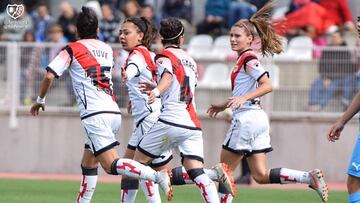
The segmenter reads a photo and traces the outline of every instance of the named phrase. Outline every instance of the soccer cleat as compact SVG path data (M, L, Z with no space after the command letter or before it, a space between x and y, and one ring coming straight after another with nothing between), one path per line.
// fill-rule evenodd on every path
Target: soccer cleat
M217 172L218 178L218 182L224 184L224 185L229 193L234 197L236 197L236 189L232 173L228 168L228 165L224 163L218 163L217 165L212 168Z
M167 196L168 201L171 201L172 199L172 186L171 184L169 175L166 169L165 169L158 172L157 171L156 178L156 183L158 183L160 187L164 192Z
M318 169L315 169L309 172L310 178L310 183L309 187L315 190L318 194L324 203L325 202L328 200L328 188L323 177L323 175L322 171Z

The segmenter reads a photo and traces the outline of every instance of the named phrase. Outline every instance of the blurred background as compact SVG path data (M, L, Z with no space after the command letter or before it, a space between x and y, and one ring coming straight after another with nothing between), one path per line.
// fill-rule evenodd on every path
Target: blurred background
M229 28L239 19L248 18L265 4L267 0L130 0L69 1L57 0L8 1L4 0L0 2L0 165L0 172L29 173L80 174L80 161L83 148L83 137L84 131L81 125L69 75L66 71L63 76L54 82L47 96L46 112L35 118L30 116L29 110L38 95L39 87L47 65L65 44L76 40L76 17L82 5L92 7L98 15L100 30L99 39L111 44L114 50L115 64L113 79L116 101L122 109L123 123L117 137L121 143L119 151L122 155L133 128L133 123L130 115L125 110L128 100L126 87L121 82L120 69L128 54L118 43L118 31L122 21L128 16L143 16L149 19L158 27L162 18L173 16L181 19L185 27L185 36L186 42L183 47L192 55L198 64L199 80L196 92L196 104L203 130L206 166L211 166L218 162L223 139L229 126L229 114L220 115L220 119L209 118L205 112L210 104L221 102L231 96L230 75L237 57L231 50L229 40ZM269 115L271 127L272 144L275 150L269 154L268 164L270 168L283 166L305 170L316 168L322 168L328 181L345 182L347 166L359 127L357 118L353 119L344 130L341 140L334 144L327 141L326 136L329 127L344 111L360 87L360 42L355 29L355 21L360 12L360 3L356 0L277 0L272 13L273 22L284 22L276 27L283 40L284 53L270 57L259 56L264 66L270 73L274 88L273 92L262 98L262 106ZM23 5L24 12L17 17L8 5ZM154 51L162 48L157 39L154 43ZM181 164L178 157L173 162L174 166Z

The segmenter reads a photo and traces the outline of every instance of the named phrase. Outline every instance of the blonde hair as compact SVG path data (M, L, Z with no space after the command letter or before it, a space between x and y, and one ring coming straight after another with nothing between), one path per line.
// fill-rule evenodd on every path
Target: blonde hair
M280 37L276 32L271 21L271 16L268 11L273 7L273 1L271 1L268 3L254 14L249 20L243 19L236 22L233 26L239 27L244 29L247 35L252 35L254 41L255 36L260 37L261 41L261 51L264 56L269 55L277 54L282 53L283 49Z

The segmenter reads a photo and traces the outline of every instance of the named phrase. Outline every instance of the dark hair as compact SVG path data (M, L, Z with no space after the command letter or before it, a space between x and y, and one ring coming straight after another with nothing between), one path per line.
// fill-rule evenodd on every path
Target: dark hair
M87 7L82 7L82 11L79 14L77 18L76 27L77 25L77 32L80 39L96 39L97 37L98 20L97 17L96 13L91 9Z
M263 55L272 55L275 53L280 54L283 50L280 38L273 27L271 21L271 17L269 12L273 5L273 1L271 1L268 3L254 14L249 20L244 19L240 20L233 25L244 29L247 35L257 36L259 36L261 40L261 50Z
M157 36L157 30L154 25L145 18L143 17L130 17L126 19L125 20L123 23L130 22L134 24L138 29L138 32L142 32L144 35L142 39L141 43L150 50L151 48L152 43L155 39Z
M182 23L176 18L167 18L160 21L160 34L162 38L162 43L165 44L170 44L179 45L180 43L179 39L184 33L184 27Z

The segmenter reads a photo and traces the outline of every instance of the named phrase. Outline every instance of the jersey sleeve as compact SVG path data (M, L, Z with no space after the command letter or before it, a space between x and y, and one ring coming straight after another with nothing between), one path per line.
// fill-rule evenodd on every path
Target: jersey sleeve
M169 59L165 57L161 57L156 60L156 65L158 69L159 78L161 78L162 74L166 71L173 75L173 70L172 65L170 59Z
M258 59L252 59L246 63L246 72L252 77L256 80L258 81L263 75L267 75L269 78L269 74L268 71L265 70Z
M57 78L62 75L65 70L70 66L72 58L66 49L63 49L50 63L47 67L46 70L51 72L54 73L55 77Z
M130 80L135 77L137 77L139 76L141 72L144 67L145 61L141 55L135 52L135 53L128 57L130 57L126 65L126 71L128 79L129 80Z

